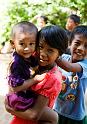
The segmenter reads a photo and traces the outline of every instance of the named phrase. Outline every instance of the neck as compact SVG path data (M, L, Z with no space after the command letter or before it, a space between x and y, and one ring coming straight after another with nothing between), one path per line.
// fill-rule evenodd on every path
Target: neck
M53 68L56 64L57 63L53 63L53 64L45 66L39 66L38 71L39 75L40 74L47 72Z

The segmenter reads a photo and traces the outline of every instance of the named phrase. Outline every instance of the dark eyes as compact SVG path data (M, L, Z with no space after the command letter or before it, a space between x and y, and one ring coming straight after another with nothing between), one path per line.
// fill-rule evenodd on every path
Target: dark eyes
M49 54L50 53L53 53L53 50L52 49L48 49Z
M22 42L18 44L22 46L26 44ZM35 45L35 43L29 43L30 46Z
M23 43L18 44L22 46L25 44Z
M79 42L75 42L75 45L79 46L81 44Z
M32 45L31 46L35 44L36 43L31 43L28 45Z
M77 46L78 46L82 45L78 42L75 42L76 47ZM84 48L87 48L87 44L86 45L85 43Z
M85 45L85 48L87 48L87 45Z
M47 49L45 50L49 53L52 53L55 52L51 49ZM39 49L42 50L45 48L43 46L39 46Z

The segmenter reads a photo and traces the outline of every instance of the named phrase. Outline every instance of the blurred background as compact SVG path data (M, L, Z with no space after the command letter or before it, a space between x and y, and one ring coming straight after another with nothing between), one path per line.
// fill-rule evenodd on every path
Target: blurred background
M79 15L81 19L81 24L87 24L87 0L54 0L18 0L0 0L0 50L4 46L6 42L9 42L10 32L11 28L16 22L26 20L30 21L31 20L37 15L45 15L48 19L48 24L54 24L62 26L64 28L65 28L65 24L68 16L73 13ZM37 20L34 20L35 25L37 22Z

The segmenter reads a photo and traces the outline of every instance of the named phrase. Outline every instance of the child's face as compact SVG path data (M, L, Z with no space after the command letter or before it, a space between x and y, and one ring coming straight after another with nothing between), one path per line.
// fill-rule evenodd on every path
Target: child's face
M68 18L67 20L66 27L67 30L72 31L77 25L72 19Z
M35 33L27 32L16 31L18 32L15 34L15 38L13 39L14 47L17 53L20 55L25 58L29 58L31 56L35 49L36 35Z
M77 34L75 35L70 47L71 51L72 58L73 62L75 62L79 61L83 59L87 56L87 38L83 37L83 35Z
M47 43L46 45L46 42L42 41L40 43L39 41L39 45L40 49L39 47L40 51L40 63L38 63L42 66L52 66L57 58L58 56L59 58L59 53L57 49L55 48L50 47Z
M39 17L37 21L38 22L38 26L41 28L42 28L46 25L44 19Z

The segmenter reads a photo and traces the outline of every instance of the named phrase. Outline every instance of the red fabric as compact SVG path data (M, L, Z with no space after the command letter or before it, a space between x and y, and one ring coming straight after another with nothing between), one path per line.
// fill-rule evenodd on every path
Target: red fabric
M37 122L33 121L27 120L20 118L19 118L15 116L14 117L10 124L37 124Z
M48 97L49 101L49 102L48 106L52 108L55 100L57 96L60 92L61 91L61 87L62 77L60 72L59 71L57 66L56 66L48 72L47 73L44 80L41 82L33 86L32 85L32 90L33 90L39 94L43 95L44 96Z
M39 94L43 95L47 97L48 97L49 101L48 107L49 106L51 108L52 108L55 100L58 94L60 93L61 89L62 85L61 87L62 78L61 73L59 71L57 66L56 66L48 72L47 73L44 80L41 82L33 86L32 85L32 90L33 90ZM10 124L36 124L38 123L34 121L24 120L22 119L17 117L14 117L14 118Z

